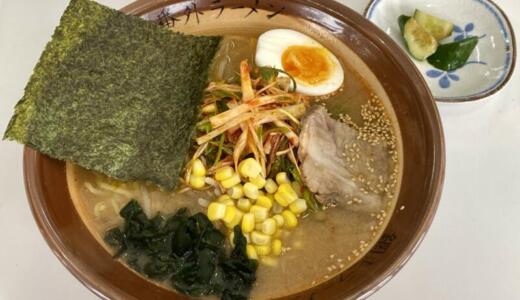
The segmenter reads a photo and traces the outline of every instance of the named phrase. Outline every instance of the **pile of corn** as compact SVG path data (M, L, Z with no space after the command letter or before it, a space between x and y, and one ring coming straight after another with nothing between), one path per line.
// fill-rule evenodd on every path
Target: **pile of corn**
M298 219L307 209L306 201L301 198L301 188L297 182L291 182L286 172L281 172L276 175L275 180L263 177L261 173L261 165L254 158L248 158L240 162L237 172L233 167L229 166L218 169L214 175L214 179L218 182L226 193L220 196L209 204L207 211L208 218L213 221L222 221L228 229L229 239L233 242L233 228L239 224L248 242L247 247L247 253L250 258L257 259L267 264L271 264L277 262L272 258L282 254L282 243L281 239L285 230L294 229L298 224ZM192 166L190 181L190 185L195 188L203 186L206 172L204 165L201 161L195 161Z

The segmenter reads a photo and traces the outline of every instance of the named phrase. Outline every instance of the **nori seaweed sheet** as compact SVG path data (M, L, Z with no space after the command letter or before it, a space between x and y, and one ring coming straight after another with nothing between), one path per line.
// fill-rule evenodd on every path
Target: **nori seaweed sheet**
M120 180L147 180L169 190L175 187L189 148L210 64L219 45L220 37L199 37L180 34L133 16L129 16L88 0L72 0L62 16L60 23L46 47L25 90L25 94L15 107L15 113L8 126L4 139L15 140L56 159L71 161L85 168L96 171Z

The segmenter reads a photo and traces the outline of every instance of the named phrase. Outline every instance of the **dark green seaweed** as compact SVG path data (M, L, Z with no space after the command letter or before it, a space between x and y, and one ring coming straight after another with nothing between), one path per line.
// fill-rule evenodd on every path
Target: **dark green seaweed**
M15 140L56 159L71 161L85 168L97 171L114 178L124 180L144 180L153 182L166 189L175 188L189 148L190 138L194 132L202 93L207 81L207 71L220 42L220 37L197 37L180 34L133 16L129 16L89 0L72 0L64 13L59 24L41 56L22 98L16 106L14 114L3 139Z
M124 218L125 222L122 228L114 228L108 231L105 236L105 241L117 251L116 257L120 257L133 268L137 271L152 279L170 282L175 289L191 296L216 295L224 299L246 299L256 278L257 261L248 258L246 252L246 239L238 226L234 228L234 247L229 254L224 247L225 237L209 220L204 214L200 213L190 216L186 209L181 209L174 215L168 218L159 216L152 219L147 218L137 201L132 200L120 211L120 215Z

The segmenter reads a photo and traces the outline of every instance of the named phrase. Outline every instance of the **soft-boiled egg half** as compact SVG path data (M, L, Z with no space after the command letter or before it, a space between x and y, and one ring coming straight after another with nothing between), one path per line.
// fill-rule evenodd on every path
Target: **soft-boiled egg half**
M296 92L312 96L320 96L330 94L337 90L342 86L344 79L344 74L342 66L337 57L317 41L306 35L296 31L288 29L274 29L261 34L258 40L255 59L256 65L260 67L268 66L283 70L292 76L295 80L297 84Z

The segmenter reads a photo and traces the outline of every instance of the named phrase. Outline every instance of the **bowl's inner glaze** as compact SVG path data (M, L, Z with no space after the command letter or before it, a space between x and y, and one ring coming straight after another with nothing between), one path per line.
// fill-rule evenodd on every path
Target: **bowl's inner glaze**
M244 1L226 1L225 5L218 1L196 1L196 13L192 2L181 2L169 7L170 20L177 22L174 29L203 34L203 26L216 29L221 33L257 30L256 34L268 28L279 27L295 28L306 33L320 41L369 82L374 92L384 102L390 117L399 125L395 128L402 141L402 182L395 210L386 229L369 253L349 269L325 282L291 297L302 299L333 299L356 298L371 293L404 264L422 238L431 221L437 204L443 177L444 155L443 141L439 120L432 97L423 81L419 79L417 71L389 38L354 12L332 1L315 2L302 0L285 2L282 7L278 1L258 1L255 8L236 9ZM143 279L112 258L91 233L76 211L68 191L64 164L46 157L27 148L24 159L26 185L33 212L40 228L52 249L69 270L98 295L116 299L144 299L172 297L172 292ZM164 12L164 1L139 1L123 10L128 13L155 18ZM267 15L259 9L271 11ZM220 6L225 6L220 16Z

